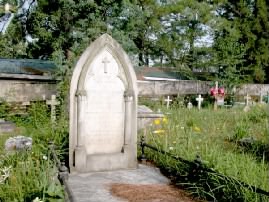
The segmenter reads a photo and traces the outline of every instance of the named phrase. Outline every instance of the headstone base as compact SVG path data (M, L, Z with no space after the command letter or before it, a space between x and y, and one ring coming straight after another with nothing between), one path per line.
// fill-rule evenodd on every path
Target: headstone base
M135 169L137 168L137 164L136 155L130 153L137 152L133 150L135 149L127 146L126 146L121 150L123 151L118 153L102 154L87 154L85 148L83 147L77 147L75 151L75 163L76 171L79 172L88 172L105 171L123 169ZM131 158L135 155L135 159Z

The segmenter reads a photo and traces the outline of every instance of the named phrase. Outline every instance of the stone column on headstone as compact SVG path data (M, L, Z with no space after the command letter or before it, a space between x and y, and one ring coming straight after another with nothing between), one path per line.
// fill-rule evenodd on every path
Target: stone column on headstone
M169 98L171 97L170 96L166 96L168 97L163 101L165 101L167 105L167 110L169 108L170 102L173 100Z
M86 168L86 160L87 162L86 155L87 157L86 151L83 145L83 138L82 136L83 132L83 128L80 126L84 125L82 124L83 120L83 117L81 113L82 112L84 111L85 103L87 101L86 96L86 91L84 90L79 90L81 91L77 91L76 94L77 100L76 98L77 104L77 121L78 122L77 127L77 142L75 150L75 154L76 166L80 167L82 170ZM82 109L80 110L78 110L78 109Z
M130 143L131 139L131 135L130 135L132 131L131 130L132 126L131 128L132 120L130 120L130 119L132 112L132 105L134 100L133 99L133 92L131 91L125 91L124 95L125 105L125 119L124 136L124 144L126 147L126 143ZM122 152L124 152L123 150L122 148ZM127 136L128 138L128 139L126 138Z
M82 116L81 112L85 111L86 109L84 108L87 100L87 94L85 90L79 90L81 91L77 91L76 95L77 99L77 106L78 106L77 108L82 110L78 110L77 117L78 126L77 127L77 144L78 146L83 145L83 138L78 134L83 134L83 128L80 127L83 125L82 123L85 117Z
M201 94L199 94L199 95L196 99L196 100L198 103L198 110L202 109L201 108L201 104L203 101L203 97L202 99Z
M46 104L51 106L51 121L54 122L55 122L56 118L56 106L60 104L60 102L56 100L56 95L52 95L51 98L51 100L48 100L47 99Z

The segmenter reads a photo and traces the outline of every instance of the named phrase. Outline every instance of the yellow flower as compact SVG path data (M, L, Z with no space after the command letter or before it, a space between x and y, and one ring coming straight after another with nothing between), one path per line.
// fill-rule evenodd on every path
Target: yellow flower
M162 120L164 124L165 122L165 124L168 123L168 120L165 116Z
M201 129L199 127L195 126L194 129L195 132L201 132Z
M160 119L155 119L154 122L155 125L160 125Z
M165 130L162 130L161 129L153 131L154 134L161 134L165 132Z

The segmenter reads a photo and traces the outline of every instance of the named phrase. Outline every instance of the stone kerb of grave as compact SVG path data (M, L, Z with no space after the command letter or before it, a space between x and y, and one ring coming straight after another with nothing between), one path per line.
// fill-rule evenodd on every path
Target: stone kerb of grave
M70 122L69 145L69 159L71 172L83 172L113 170L125 168L137 168L137 85L135 72L127 55L118 43L107 34L104 34L91 44L85 51L77 63L72 76L70 91Z
M138 108L138 117L137 127L138 131L146 128L156 119L163 118L164 116L164 114L160 112L154 112L149 108L144 105L139 105Z

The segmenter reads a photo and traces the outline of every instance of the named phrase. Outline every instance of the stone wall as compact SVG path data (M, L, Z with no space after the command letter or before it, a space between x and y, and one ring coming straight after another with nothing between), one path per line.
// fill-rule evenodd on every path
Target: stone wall
M50 98L52 94L56 94L56 81L50 80L16 80L18 79L9 80L5 79L7 80L0 80L0 101L13 102L20 103L33 101L50 99Z
M186 80L182 80L180 81L138 81L138 86L139 96L143 96L156 97L166 95L177 95L198 94L205 94L209 93L211 86L212 88L213 82L203 81ZM244 95L248 94L254 96L260 96L260 94L266 95L269 91L269 84L245 84L235 89L236 95Z
M25 102L50 99L51 95L57 93L57 86L56 81L47 79L48 80L23 80L15 78L11 80L6 79L0 80L0 101L3 100L9 102ZM157 97L167 95L177 95L200 94L207 94L213 82L185 80L187 81L138 81L138 86L139 96ZM269 84L248 84L240 86L236 90L236 95L244 95L248 94L254 96L260 96L261 91L265 96L269 91Z

